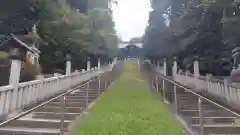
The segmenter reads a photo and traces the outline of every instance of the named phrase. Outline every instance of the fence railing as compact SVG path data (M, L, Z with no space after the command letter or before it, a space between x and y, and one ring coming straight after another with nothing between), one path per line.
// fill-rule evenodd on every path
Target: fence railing
M194 128L194 131L196 131L199 133L189 133L192 134L199 134L201 135L214 134L213 132L217 132L220 134L240 134L239 130L228 129L231 127L238 127L238 121L240 114L233 111L197 93L195 90L188 87L177 81L173 80L173 78L165 76L157 71L150 65L150 68L142 67L143 72L147 75L150 80L151 86L154 91L161 93L162 96L165 103L169 104L173 109L173 110L178 116L182 117L189 127ZM208 87L209 91L218 89L220 92L220 88L224 88L217 82L205 82L205 86L211 84L213 88ZM231 118L230 123L225 121L217 122L222 118ZM209 124L209 120L211 120L211 124ZM216 130L214 131L213 128L215 128ZM194 112L194 117L192 116ZM210 129L209 127L214 127ZM225 133L230 132L232 133ZM228 88L229 89L230 85Z
M54 112L56 113L60 113L61 115L59 118L60 122L59 131L60 135L63 135L70 130L74 130L73 129L69 129L69 125L66 130L65 124L66 126L65 119L66 107L68 107L67 103L70 103L70 97L74 97L75 96L79 97L81 95L85 105L80 106L84 106L83 111L89 107L91 103L96 100L103 94L107 91L109 87L116 78L121 74L122 70L122 64L120 63L112 64L110 68L105 68L105 70L97 72L99 74L92 72L96 75L89 75L89 73L85 73L85 78L88 74L89 78L90 76L94 76L94 77L84 82L71 89L68 89L60 93L55 96L48 99L20 113L13 117L6 120L2 122L0 122L0 127L4 127L7 126L16 120L25 116L39 109L44 106L54 102L60 102L60 109L54 110L58 112ZM94 96L94 101L93 100L93 94ZM63 83L61 86L64 85ZM77 74L74 75L77 76ZM80 75L83 76L83 74ZM81 102L81 100L78 101Z
M203 91L209 93L222 99L228 102L232 102L239 103L240 101L240 88L236 86L231 83L229 83L227 79L221 80L222 79L213 78L202 76L196 77L193 75L189 75L178 73L177 72L175 79L175 80L188 86L193 86L197 92L199 92Z
M81 83L101 74L112 69L114 64L107 66L100 69L94 68L89 71L81 72L75 72L70 75L59 75L49 78L20 83L16 86L10 85L0 87L0 115L4 120L10 114L17 111L18 112L27 107L31 105L47 99L55 95L56 94L61 93L66 91L72 87L80 84Z
M201 76L195 77L192 73L188 72L183 72L180 70L175 74L174 79L176 81L190 87L191 89L192 87L195 92L206 92L217 97L221 98L221 99L230 103L240 103L240 87L228 81L230 80L226 79L221 79L213 77L203 76ZM163 75L163 68L161 67L159 68L155 67L155 69L158 73L162 73Z

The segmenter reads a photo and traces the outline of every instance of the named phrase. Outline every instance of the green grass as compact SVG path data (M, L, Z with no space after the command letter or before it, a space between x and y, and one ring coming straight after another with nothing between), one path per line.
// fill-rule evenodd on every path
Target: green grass
M184 131L180 124L174 120L170 112L162 101L159 100L159 98L150 92L147 82L142 80L144 79L140 74L136 65L137 64L129 63L125 67L125 71L117 81L113 88L105 95L103 97L97 105L95 106L87 117L84 126L79 128L77 135L185 135Z

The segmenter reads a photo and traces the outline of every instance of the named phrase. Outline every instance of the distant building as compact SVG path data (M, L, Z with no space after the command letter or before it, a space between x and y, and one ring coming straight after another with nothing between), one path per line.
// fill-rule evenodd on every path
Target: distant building
M12 35L12 37L5 43L0 46L0 52L8 54L11 48L17 45L24 47L27 51L26 52L26 60L30 61L33 64L39 64L39 57L40 52L37 47L35 40L35 39L37 35L35 35L36 31L34 26L33 28L33 32L31 32L27 35ZM0 35L0 38L4 38L5 37L4 35ZM4 56L2 57L3 59L4 57ZM0 57L1 58L1 55Z
M24 61L22 64L22 69L21 73L23 78L20 78L20 81L22 81L34 79L35 75L35 73L28 73L31 72L36 69L28 69L31 68L26 65L27 62L30 63L39 69L40 66L39 63L40 52L36 44L36 40L37 36L36 33L36 29L37 28L33 27L33 31L29 33L26 35L11 35L11 36L7 42L3 43L0 47L0 86L5 85L9 84L8 83L10 72L11 63L11 59L9 59L8 55L11 49L15 47L19 47L23 49L24 51L25 56ZM4 35L0 35L0 38L4 38L5 37ZM26 76L28 77L26 80Z
M140 57L141 53L141 48L133 44L131 44L125 47L120 49L119 56L120 58L124 59L128 58L126 59L132 59Z

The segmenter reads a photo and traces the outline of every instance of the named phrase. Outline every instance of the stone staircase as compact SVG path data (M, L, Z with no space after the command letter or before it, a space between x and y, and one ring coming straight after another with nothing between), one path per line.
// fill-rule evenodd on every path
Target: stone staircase
M165 79L160 75L156 80L156 73L148 67L142 66L142 71L148 79L151 87L154 92L159 92L162 97L173 111L179 118L187 123L187 127L184 128L189 128L192 132L188 134L194 133L192 135L240 135L240 115L232 111L223 105L221 105L206 98L205 97L201 98L201 103L202 113L200 113L199 104L199 96L185 89L178 86L176 88L176 96L175 98L174 85L167 80L172 78ZM165 80L164 83L164 92L163 89L163 79Z
M202 108L202 117L200 114L198 100L198 96L195 95L190 92L185 90L185 89L177 87L176 89L177 95L176 100L177 98L177 103L175 103L174 91L173 85L168 82L166 83L165 81L166 91L166 100L169 101L170 105L171 106L177 110L177 114L184 120L187 122L187 123L195 133L199 133L199 135L201 135L201 129L203 133L202 135L240 135L240 117L230 111L226 108L220 105L220 106L210 101L205 99L206 98L201 98L202 100L201 106ZM202 127L201 125L200 118L202 118ZM160 85L159 87L161 87L161 82Z
M64 120L64 127L66 132L69 125L76 117L80 115L83 110L88 107L88 105L98 98L99 96L105 92L105 87L109 85L110 81L109 80L106 84L103 80L100 84L100 90L99 88L99 84L98 79L96 79L90 83L88 84L90 85L84 85L75 92L74 93L70 93L65 96L65 103L61 100L64 98L60 98L46 104L36 109L29 114L25 116L13 121L9 123L5 126L0 128L0 135L59 135L60 133L61 121L62 123L61 118L65 119ZM106 79L103 77L101 77L101 80L102 80ZM65 104L65 106L63 109L63 104Z
M209 135L240 135L240 117L229 111L224 108L221 107L207 101L203 99L202 104L202 117L203 127L204 134ZM200 132L201 128L198 105L198 97L180 88L177 89L179 94L177 95L178 103L179 115L194 129L199 132Z

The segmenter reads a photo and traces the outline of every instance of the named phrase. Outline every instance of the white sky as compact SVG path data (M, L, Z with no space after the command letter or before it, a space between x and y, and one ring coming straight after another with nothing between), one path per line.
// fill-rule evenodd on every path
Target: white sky
M117 33L124 41L128 41L133 37L138 37L143 35L145 30L145 28L148 22L149 12L151 8L150 4L150 0L116 0L118 1L118 5L113 5L112 10L113 8L113 18L115 22Z

